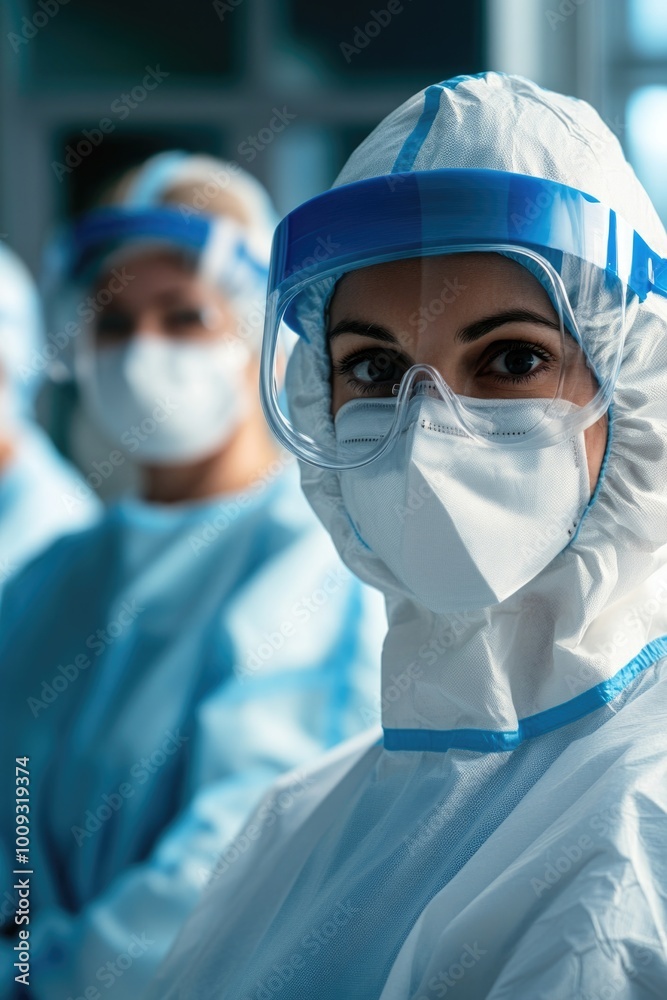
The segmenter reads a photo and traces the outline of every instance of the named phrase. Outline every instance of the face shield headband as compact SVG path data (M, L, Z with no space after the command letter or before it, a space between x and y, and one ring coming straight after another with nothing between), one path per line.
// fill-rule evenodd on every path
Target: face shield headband
M397 440L415 411L415 397L434 396L445 406L436 417L454 425L457 432L490 446L542 448L559 442L598 419L609 407L621 360L625 333L625 306L630 294L643 300L650 291L667 295L667 265L623 219L590 196L555 182L500 171L436 170L383 176L336 188L296 209L278 226L273 245L262 366L262 401L275 436L301 459L329 469L356 468L376 459ZM304 321L309 300L323 302L343 274L392 262L421 257L422 287L426 288L437 257L491 252L524 264L546 291L558 320L561 345L554 348L549 382L531 393L518 410L506 406L512 392L486 392L474 381L452 388L445 372L417 362L386 383L380 407L359 398L344 403L339 415L345 419L350 410L372 411L367 431L349 438L328 428L298 428L279 395L276 369L280 328L287 325L302 339L296 350L322 350L308 341L317 327ZM583 406L568 390L579 364L594 374L595 389Z
M137 209L115 207L97 210L86 215L73 226L68 236L64 254L67 259L70 280L78 284L91 283L104 260L134 243L139 247L150 245L176 248L193 254L203 276L229 287L230 294L235 294L265 286L268 267L251 252L241 226L232 219L201 216L184 218L178 209L162 208Z
M44 276L44 289L53 325L58 329L74 327L75 332L68 335L68 346L54 366L54 378L65 379L75 377L83 356L89 355L91 348L90 321L94 314L88 306L91 291L106 270L113 270L128 255L159 251L174 252L182 256L199 276L222 291L239 313L239 336L258 349L263 322L268 270L268 253L265 258L256 253L243 228L233 219L200 214L183 216L178 208L160 206L152 208L109 207L89 212L73 224L63 228L47 249ZM103 289L94 312L116 291L110 282L109 290ZM82 338L80 319L84 319Z

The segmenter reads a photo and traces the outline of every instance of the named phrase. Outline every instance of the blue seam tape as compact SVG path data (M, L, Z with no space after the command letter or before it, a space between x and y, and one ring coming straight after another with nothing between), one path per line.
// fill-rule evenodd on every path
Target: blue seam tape
M405 140L392 167L392 173L406 172L412 170L416 158L432 126L438 111L442 93L444 89L441 83L427 87L424 96L424 107L415 127Z
M615 429L615 419L614 406L612 402L608 408L607 439L604 455L597 482L591 497L586 507L583 512L573 536L570 540L565 548L568 548L576 542L584 522L588 514L596 502L605 480L610 458L612 448Z
M402 751L406 750L442 752L451 749L462 749L481 752L506 752L518 748L525 740L540 736L576 721L614 700L640 673L667 656L667 635L648 642L637 656L611 678L564 703L519 721L517 731L501 731L469 729L452 730L384 728L384 749Z

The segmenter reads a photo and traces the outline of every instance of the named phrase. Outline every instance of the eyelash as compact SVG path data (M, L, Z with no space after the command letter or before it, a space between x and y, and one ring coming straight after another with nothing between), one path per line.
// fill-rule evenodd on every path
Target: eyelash
M484 366L488 365L500 356L514 349L527 350L539 357L544 363L524 375L515 375L496 372L489 373L497 380L504 384L518 384L539 376L556 361L555 356L545 349L542 345L526 341L508 341L497 343L494 347L500 348L484 359Z
M375 360L379 352L387 355L394 363L404 361L406 372L410 366L408 359L404 356L385 349L368 348L360 351L353 352L332 364L332 375L340 377L350 376L352 371L357 365L366 360ZM364 394L370 394L384 383L361 382L353 376L348 378L348 383L358 392Z
M545 363L524 375L515 375L496 372L487 373L497 381L503 384L521 384L544 373L545 367L549 368L556 360L555 356L545 349L543 345L525 341L514 340L498 342L494 345L495 352L484 358L482 363L485 368L500 356L514 349L530 350ZM366 360L374 360L381 349L368 348L350 354L332 363L332 375L340 377L349 376L354 368L360 363ZM384 383L361 382L352 376L347 383L361 394L370 394ZM383 352L395 362L404 362L406 372L411 365L409 361L404 355L393 353L385 348Z

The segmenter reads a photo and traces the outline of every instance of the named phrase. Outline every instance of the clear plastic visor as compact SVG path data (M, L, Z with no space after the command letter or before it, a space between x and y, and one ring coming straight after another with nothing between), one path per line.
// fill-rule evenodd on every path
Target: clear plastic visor
M538 448L551 446L584 430L603 415L610 404L624 346L626 287L618 277L579 259L560 254L558 271L545 256L524 247L498 243L491 245L463 245L426 256L393 259L314 282L285 304L273 321L279 330L288 307L305 315L319 303L324 307L324 337L297 343L292 365L302 380L304 371L327 373L319 390L328 397L319 420L295 405L291 414L284 397L276 397L277 420L284 442L301 458L322 466L343 469L367 464L388 449L416 421L425 421L431 430L471 437L482 446ZM320 352L305 368L300 353ZM288 398L302 397L301 387L292 393L288 371Z

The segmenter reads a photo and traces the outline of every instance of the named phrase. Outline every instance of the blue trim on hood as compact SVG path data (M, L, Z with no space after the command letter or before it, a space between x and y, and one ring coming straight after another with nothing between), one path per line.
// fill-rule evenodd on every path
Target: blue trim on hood
M426 88L424 92L424 106L418 122L405 140L399 152L390 173L404 172L412 170L417 157L438 113L441 96L444 90L454 90L463 82L485 78L488 74L484 71L477 74L461 74ZM500 77L508 74L498 73Z
M619 696L640 673L667 656L667 635L649 642L640 653L615 675L569 701L519 721L518 729L513 731L500 731L471 729L445 730L384 728L384 749L395 751L422 751L443 752L453 748L482 752L504 752L514 750L526 740L553 731L576 721L609 703Z
M443 84L428 86L424 94L424 107L415 127L405 140L392 167L392 173L407 172L412 170L414 163L431 128L439 110L440 100L444 88Z
M609 407L607 413L607 439L602 464L598 476L597 482L589 501L580 518L574 534L565 547L566 549L573 545L577 540L583 524L589 512L596 502L599 494L605 481L608 468L615 435L615 411L613 401Z

